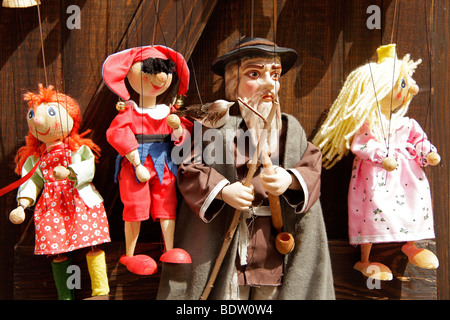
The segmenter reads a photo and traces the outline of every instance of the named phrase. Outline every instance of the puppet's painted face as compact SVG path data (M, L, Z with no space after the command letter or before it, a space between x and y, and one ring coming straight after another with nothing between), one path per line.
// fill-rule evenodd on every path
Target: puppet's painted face
M164 93L171 84L173 75L162 72L155 74L150 74L142 72L142 62L136 62L130 69L127 76L131 86L135 91L141 95L147 96L151 96L155 97Z
M281 64L279 58L270 58L256 57L243 60L238 69L239 74L238 89L238 97L254 108L265 118L269 117L270 112L274 106L273 101L277 99L280 86L279 80L281 76ZM252 137L254 145L258 144L258 137L262 134L258 131L264 127L264 123L259 116L249 109L240 105L239 108L242 116L247 126L250 130L255 131ZM263 142L262 147L270 152L274 152L277 147L278 130L272 130L266 141ZM280 128L281 123L279 118L271 122L271 128Z
M27 120L30 132L39 140L47 144L50 144L61 141L69 135L73 127L73 120L67 112L65 108L56 102L52 102L48 103L44 102L36 107L29 109L27 116Z
M243 61L239 69L239 77L238 96L245 101L255 106L261 104L271 104L267 107L271 108L273 99L275 99L280 88L279 80L281 75L281 66L279 58L266 58L258 57L249 59Z
M387 96L380 100L381 112L387 117L389 117L391 112L395 111L399 107L418 93L419 92L419 88L413 78L408 75L402 74L397 81L393 89Z

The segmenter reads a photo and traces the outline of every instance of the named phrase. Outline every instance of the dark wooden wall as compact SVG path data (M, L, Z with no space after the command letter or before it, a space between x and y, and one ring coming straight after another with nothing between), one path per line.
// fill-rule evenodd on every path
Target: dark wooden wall
M226 52L235 40L244 35L276 39L278 44L296 49L300 55L299 61L282 79L282 110L298 118L311 138L318 126L322 115L332 103L350 71L376 57L376 48L393 40L397 45L399 57L409 52L413 59L423 59L414 76L421 90L411 103L409 115L420 122L439 151L443 160L441 166L426 169L431 183L435 214L436 240L420 243L437 252L441 265L437 271L423 271L411 266L400 252L397 244L384 245L374 249L373 256L393 267L395 280L382 284L381 290L367 290L365 280L351 267L359 256L359 250L347 244L346 193L350 174L351 158L346 158L331 170L323 172L322 203L330 244L337 297L343 299L450 299L449 258L449 171L447 167L449 127L447 123L450 118L447 106L449 102L448 68L449 56L448 1L442 0L375 0L326 0L310 1L278 0L275 7L273 0L254 1L253 16L250 0L210 1L160 0L155 44L165 44L190 57L191 83L185 103L205 102L223 97L223 82L210 71L210 63L217 56ZM101 65L109 54L128 47L151 44L155 17L155 1L61 1L47 0L41 7L47 77L50 83L78 100L84 112L84 127L93 129L91 136L102 148L103 154L94 182L104 197L109 216L114 241L120 244L123 239L120 202L117 196L117 186L112 183L114 151L106 142L105 132L116 113L114 106L117 99L101 82ZM25 118L26 108L20 97L25 90L36 90L38 82L45 83L37 11L35 7L26 9L0 9L0 35L3 44L0 53L1 104L0 123L0 188L17 179L13 171L13 158L17 148L23 144L27 129ZM27 225L15 226L8 221L8 213L16 205L14 192L0 198L0 209L3 213L0 219L0 298L12 298L15 284L18 298L28 298L26 285L17 286L13 276L33 281L33 277L20 263L35 261L28 246L33 243L27 231L21 246L15 248ZM66 7L76 3L81 9L81 30L68 30ZM367 7L374 4L381 8L382 25L380 30L366 28ZM147 223L140 241L157 243L160 237L157 224ZM119 246L112 244L108 248L111 257L116 257ZM120 281L134 281L124 275ZM156 286L154 280L144 288ZM111 281L117 281L119 271ZM394 16L396 2L398 16ZM13 270L15 258L17 268Z

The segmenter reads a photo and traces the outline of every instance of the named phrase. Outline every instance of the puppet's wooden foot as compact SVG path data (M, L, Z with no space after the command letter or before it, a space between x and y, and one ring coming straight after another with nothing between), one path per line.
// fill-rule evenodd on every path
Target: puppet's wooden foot
M162 254L160 258L160 261L168 263L187 264L192 263L192 261L190 255L184 250L179 248L176 248L169 250Z
M389 281L393 279L393 276L391 271L388 267L383 264L375 262L365 262L359 261L354 265L354 269L361 272L364 276L374 279L385 281Z
M140 275L149 275L153 274L157 272L157 265L154 259L146 255L141 255L129 256L123 255L119 260L120 263L126 266L126 268L131 272Z
M403 245L401 251L407 255L408 259L412 264L421 268L428 269L437 269L439 265L438 259L434 253L429 250L422 248L418 248L412 243L408 243Z

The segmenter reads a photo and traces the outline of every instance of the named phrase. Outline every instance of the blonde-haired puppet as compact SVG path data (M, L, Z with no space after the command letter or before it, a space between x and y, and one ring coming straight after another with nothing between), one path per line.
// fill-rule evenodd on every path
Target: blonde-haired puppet
M422 268L435 269L439 264L437 257L429 250L417 248L414 243L418 240L435 238L434 232L431 197L428 181L421 167L438 164L440 160L435 147L427 140L427 136L416 121L405 116L412 98L420 89L411 77L421 60L413 62L408 54L401 60L397 59L395 43L377 48L378 61L365 64L350 73L340 93L330 109L327 117L312 142L322 150L324 167L329 169L350 151L355 155L348 195L349 240L351 245L361 245L361 260L355 264L354 268L369 277L384 280L392 280L392 273L387 266L369 260L370 251L373 243L396 242L406 242L401 249L413 264Z

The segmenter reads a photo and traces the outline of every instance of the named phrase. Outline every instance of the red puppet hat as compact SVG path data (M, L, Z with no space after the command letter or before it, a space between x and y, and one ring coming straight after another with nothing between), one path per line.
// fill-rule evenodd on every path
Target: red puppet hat
M189 83L189 70L186 62L184 58L181 54L166 46L144 46L142 47L130 48L113 54L107 57L103 64L102 71L103 79L110 90L117 94L121 98L126 101L130 99L130 95L125 84L125 79L132 65L137 62L145 60L149 58L158 58L166 60L171 59L175 64L175 70L180 80L178 92L179 95L185 95L188 89Z

